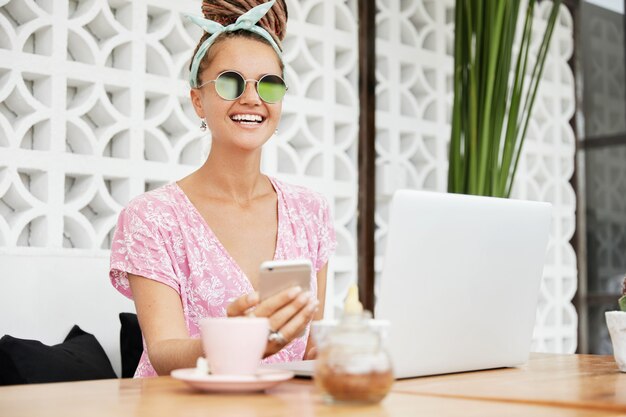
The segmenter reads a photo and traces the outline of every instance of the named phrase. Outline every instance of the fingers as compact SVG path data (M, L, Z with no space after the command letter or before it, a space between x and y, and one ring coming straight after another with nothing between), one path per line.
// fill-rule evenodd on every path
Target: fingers
M271 316L298 297L302 292L302 287L296 286L282 291L262 301L255 310L255 314L258 316L267 317Z
M318 300L312 300L304 306L297 314L289 319L285 324L278 328L285 337L286 339L290 341L301 334L312 319L316 311L319 304Z
M227 308L227 316L232 317L245 315L252 310L257 317L268 317L270 324L270 329L275 332L279 332L282 337L268 343L265 355L270 355L277 352L296 338L301 336L317 310L319 301L308 292L303 292L300 287L294 287L283 291L261 302L256 292L239 297L229 304Z
M232 317L246 315L250 309L254 307L254 315L260 317L268 317L298 296L303 290L299 287L292 287L281 292L271 297L259 304L259 297L257 292L250 293L242 296L236 299L229 304L227 308L227 316Z
M268 345L267 353L270 354L277 352L294 339L300 336L303 332L308 324L312 319L317 309L319 303L317 299L313 300L309 299L311 301L305 303L295 315L291 317L280 327L273 327L272 329L279 332L285 338L285 343L280 344L276 342L269 342ZM298 302L297 298L294 303Z
M310 292L301 292L294 300L274 312L270 317L270 328L275 330L283 328L294 316L304 308L309 307L309 306L314 309L317 308L318 303L316 299L311 297Z
M241 316L247 313L247 311L258 304L259 300L258 293L254 292L242 296L238 298L229 304L227 308L227 316L230 317Z

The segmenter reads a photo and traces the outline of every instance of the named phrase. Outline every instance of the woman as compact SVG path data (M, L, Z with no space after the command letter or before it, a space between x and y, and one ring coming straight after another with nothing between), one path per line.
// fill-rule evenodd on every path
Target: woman
M269 318L271 331L265 355L267 362L289 361L313 357L314 351L308 339L310 320L322 318L328 258L335 248L335 237L327 202L317 193L270 178L260 172L261 148L275 132L281 115L282 98L285 91L280 41L284 38L287 14L284 0L257 3L249 0L211 0L203 3L204 18L190 18L206 32L198 44L190 68L191 100L197 114L212 133L211 151L204 165L187 177L136 198L121 212L112 245L110 277L116 289L134 300L144 339L144 350L135 377L169 374L173 369L192 367L203 352L199 336L199 320L208 316L236 316L248 314ZM311 292L305 292L299 287L288 289L261 302L256 292L260 264L267 259L309 259L315 268L311 278Z

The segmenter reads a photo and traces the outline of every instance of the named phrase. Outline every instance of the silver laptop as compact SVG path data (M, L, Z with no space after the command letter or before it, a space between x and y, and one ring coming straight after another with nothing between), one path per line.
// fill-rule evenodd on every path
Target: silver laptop
M400 190L392 198L386 249L375 314L376 318L390 320L388 344L396 377L401 378L521 365L528 360L538 297L551 222L551 205L546 203L431 192Z
M551 205L546 203L419 191L399 190L392 199L386 249L374 317L391 322L387 344L392 360L396 378L404 378L520 365L527 361L535 321L537 301L551 222ZM293 370L299 375L312 375L313 361L273 364L276 368Z

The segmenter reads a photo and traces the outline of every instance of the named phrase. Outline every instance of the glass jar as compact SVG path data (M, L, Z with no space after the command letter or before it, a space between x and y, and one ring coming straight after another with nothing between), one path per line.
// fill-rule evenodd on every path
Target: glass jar
M383 334L385 326L376 325L368 311L350 314L345 314L342 320L335 326L324 329L316 335L318 351L314 375L315 382L328 402L354 402L373 403L381 401L389 391L394 381L390 358L384 346L384 339Z

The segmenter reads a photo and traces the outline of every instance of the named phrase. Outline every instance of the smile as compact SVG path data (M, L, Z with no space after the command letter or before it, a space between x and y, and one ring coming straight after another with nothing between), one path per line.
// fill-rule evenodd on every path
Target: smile
M263 117L257 114L235 114L230 116L231 120L236 123L244 125L256 125L260 124L264 121Z

